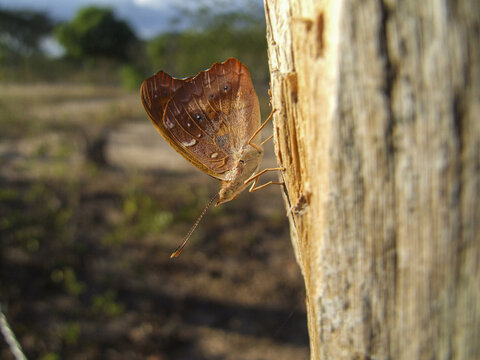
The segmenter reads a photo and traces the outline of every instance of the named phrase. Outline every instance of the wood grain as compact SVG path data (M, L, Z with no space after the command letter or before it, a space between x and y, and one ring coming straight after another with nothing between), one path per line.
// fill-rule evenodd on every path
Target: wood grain
M417 2L413 0L363 1L265 0L272 100L276 112L274 133L278 160L285 168L286 206L289 211L293 246L305 280L312 359L476 359L480 358L480 129L480 3L475 0Z

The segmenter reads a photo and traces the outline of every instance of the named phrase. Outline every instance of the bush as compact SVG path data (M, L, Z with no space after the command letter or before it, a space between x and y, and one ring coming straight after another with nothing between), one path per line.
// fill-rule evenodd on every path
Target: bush
M116 18L112 10L108 8L102 8L91 6L79 10L77 14L71 22L58 26L55 31L58 40L65 49L68 56L77 59L91 61L99 57L125 61L129 59L130 55L130 50L137 42L137 38L127 23Z

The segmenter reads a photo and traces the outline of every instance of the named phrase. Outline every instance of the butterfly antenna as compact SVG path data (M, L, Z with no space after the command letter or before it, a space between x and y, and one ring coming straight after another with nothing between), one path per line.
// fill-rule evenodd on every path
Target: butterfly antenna
M170 258L175 258L179 256L194 231L212 203L217 199L218 195L218 194L211 198L194 224L186 235L182 242L175 250L170 256Z

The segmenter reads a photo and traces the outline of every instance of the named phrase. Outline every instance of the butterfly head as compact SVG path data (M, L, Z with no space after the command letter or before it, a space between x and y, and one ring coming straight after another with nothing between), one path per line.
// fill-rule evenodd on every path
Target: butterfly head
M222 181L222 186L218 194L218 199L216 206L229 201L236 199L239 193L243 191L250 184L244 182L251 177L259 168L263 157L263 148L260 152L249 145L244 149L235 167L229 171L228 178Z

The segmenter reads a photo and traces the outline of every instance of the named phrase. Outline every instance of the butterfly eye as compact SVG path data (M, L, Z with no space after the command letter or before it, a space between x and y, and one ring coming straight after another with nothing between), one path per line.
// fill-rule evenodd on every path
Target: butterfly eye
M223 88L223 89L225 92L228 91L229 88L226 84Z
M196 117L196 119L200 122L203 120L201 115L197 114Z

